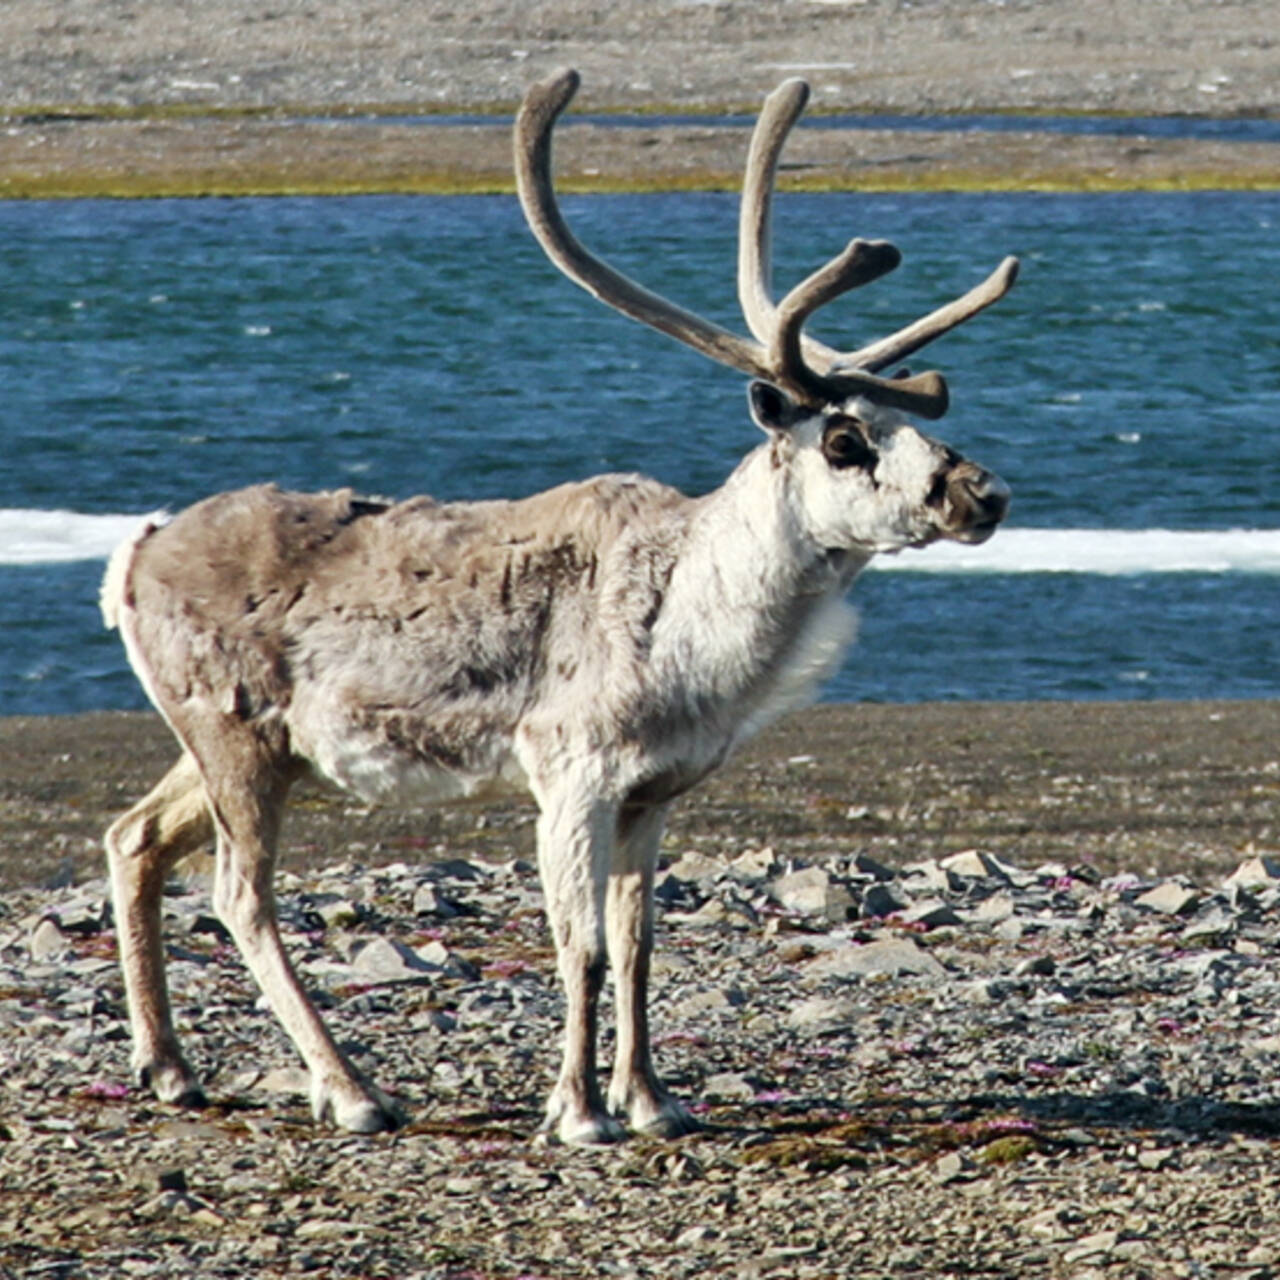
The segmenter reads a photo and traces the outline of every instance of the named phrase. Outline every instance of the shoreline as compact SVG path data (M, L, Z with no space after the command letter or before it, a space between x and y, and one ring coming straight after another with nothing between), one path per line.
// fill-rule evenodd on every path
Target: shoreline
M729 764L676 804L662 853L669 859L690 848L731 857L748 847L772 846L780 858L820 859L861 850L895 867L976 847L1017 865L1085 865L1102 874L1182 875L1216 885L1243 859L1280 848L1280 699L1250 702L1099 702L824 704L790 715L748 744ZM108 823L147 791L177 757L171 735L153 712L102 712L61 716L0 718L0 891L103 875L101 836ZM515 801L372 811L335 792L304 785L294 794L281 845L281 867L312 870L348 860L374 864L459 857L499 860L533 855L533 806Z
M392 194L512 194L514 190L508 130L494 125L208 116L59 119L28 117L0 132L0 198L33 199ZM1060 192L1225 190L1272 191L1280 189L1280 144L1197 138L1179 139L1025 131L1007 133L800 128L790 138L778 189L785 191L925 191ZM748 126L663 124L646 127L575 123L571 114L557 132L557 188L566 193L738 190L749 137Z
M1036 113L1280 118L1280 44L1269 38L1266 0L1156 0L1152 3L1052 0L1025 6L946 0L904 7L871 0L800 0L788 5L652 0L613 12L606 24L589 0L495 0L462 9L429 0L380 0L267 10L246 0L187 11L153 0L106 8L92 0L64 0L53 15L30 0L0 10L0 197L304 194L372 192L510 192L512 177L507 130L345 120L346 111L485 113L513 110L527 85L566 65L580 69L583 89L558 134L557 174L564 191L738 189L748 130L709 124L623 128L573 124L574 113L756 113L765 94L790 75L808 79L814 92L809 114L959 115ZM1141 138L1069 137L1028 128L1012 135L798 129L787 147L782 185L822 190L1280 190L1280 144Z

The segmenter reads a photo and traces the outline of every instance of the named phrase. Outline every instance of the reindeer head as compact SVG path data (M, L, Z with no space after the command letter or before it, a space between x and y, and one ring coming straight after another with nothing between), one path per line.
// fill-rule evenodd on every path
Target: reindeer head
M1018 260L1009 256L982 284L895 333L848 353L832 349L802 333L806 320L825 303L896 268L902 256L889 242L853 239L842 252L775 303L770 285L770 209L778 160L786 138L808 100L807 84L790 79L767 98L754 131L745 173L739 232L738 292L751 337L739 336L654 294L588 252L572 234L559 211L550 178L553 125L575 95L580 79L575 71L562 71L528 90L515 126L515 162L520 199L529 225L552 261L570 278L611 307L753 377L749 396L755 422L770 435L773 463L787 471L807 533L822 548L870 553L926 544L942 537L980 543L992 534L1008 508L1009 492L1000 479L916 430L905 414L935 420L946 412L949 394L940 373L878 375L1004 296L1016 279Z
M989 539L1008 509L1009 490L999 478L916 429L901 412L860 397L815 408L805 406L771 383L755 380L749 389L752 418L769 435L773 465L785 469L798 496L794 506L812 542L826 550L852 550L868 554L924 545L944 537L975 544Z

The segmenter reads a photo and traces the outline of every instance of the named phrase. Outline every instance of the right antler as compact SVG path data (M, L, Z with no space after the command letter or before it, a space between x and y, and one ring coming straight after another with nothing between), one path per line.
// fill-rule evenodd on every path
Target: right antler
M771 204L778 162L784 142L809 101L809 86L795 77L784 82L766 98L754 130L745 173L740 213L738 283L740 302L750 331L762 342L769 341L787 302L774 306L770 281L770 238ZM903 359L1003 297L1016 281L1019 260L1011 256L1004 259L989 278L961 297L894 333L854 351L840 352L806 336L801 344L805 360L828 373L854 368L875 372ZM884 242L877 242L893 257L886 270L892 269L901 260L896 249Z
M800 84L800 105L787 121L768 101L752 150L764 157L748 164L747 182L755 212L754 291L750 307L743 298L754 340L733 333L645 289L586 250L568 228L560 212L551 179L551 141L554 124L576 93L581 78L567 69L528 89L515 125L515 163L520 200L529 225L553 263L571 279L607 305L694 348L717 361L780 386L801 401L814 406L859 396L927 418L940 417L947 407L946 384L937 372L896 379L883 379L801 335L804 322L817 309L834 298L893 269L901 256L888 242L853 240L839 256L791 290L775 308L769 296L766 265L769 193L757 190L762 182L771 185L778 152L808 93L801 82L788 82L782 90L794 96ZM766 119L774 121L777 142L758 144ZM944 330L936 329L906 348L912 351ZM898 357L895 353L870 368L877 370ZM742 265L740 282L752 273ZM914 325L895 338L913 333ZM785 120L779 132L776 117Z

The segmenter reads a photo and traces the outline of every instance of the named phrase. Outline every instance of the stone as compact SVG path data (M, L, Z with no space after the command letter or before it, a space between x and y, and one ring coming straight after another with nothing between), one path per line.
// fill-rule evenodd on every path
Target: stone
M731 862L728 869L736 879L753 882L766 879L775 873L778 867L776 856L772 847L768 846L759 849L750 849L745 851Z
M860 912L864 918L883 918L899 913L907 908L910 900L891 885L883 883L875 883L867 888L861 897Z
M821 955L808 965L807 974L812 977L855 977L915 975L934 978L945 976L946 970L938 960L909 938L886 938L860 946L849 946Z
M483 883L488 877L488 873L483 869L461 859L445 859L432 864L427 871L433 878L458 880L471 883Z
M857 874L871 877L878 882L887 882L896 879L896 874L891 868L880 862L864 851L859 851L852 860L851 868Z
M946 1183L958 1180L973 1169L973 1163L958 1151L951 1151L940 1156L934 1163L933 1170L935 1178L941 1183Z
M337 895L325 894L316 896L308 905L322 920L326 928L350 928L362 919L362 910L357 904Z
M900 914L903 923L920 925L928 929L961 924L961 919L953 907L941 899L926 899L909 907Z
M462 914L460 906L435 885L427 882L416 889L412 902L412 910L416 916L429 916L440 919L452 919Z
M719 860L697 851L692 850L684 852L681 857L667 869L669 874L682 881L697 883L713 880L726 871L726 865Z
M1275 887L1280 884L1280 858L1272 855L1259 855L1243 861L1236 868L1224 881L1225 886L1238 886L1246 889Z
M1099 1259L1110 1254L1120 1240L1119 1232L1112 1230L1104 1230L1078 1239L1066 1249L1063 1255L1063 1261L1070 1265L1092 1259Z
M428 980L432 974L442 968L443 964L418 953L405 944L393 939L379 937L372 940L357 953L351 965L352 976L359 981L375 984Z
M787 1012L786 1025L794 1029L801 1029L817 1032L846 1029L853 1024L857 1016L856 1006L848 999L815 995L792 1006Z
M732 1101L748 1101L754 1099L758 1091L757 1087L742 1073L734 1072L722 1072L710 1077L704 1082L703 1091L709 1097Z
M1016 908L1013 896L1007 892L998 892L989 896L962 914L964 919L971 923L987 925L995 925L1015 915Z
M917 895L924 893L934 894L950 892L955 887L949 874L937 860L930 859L912 864L904 869L903 886L910 894Z
M1178 915L1186 913L1194 909L1200 897L1196 891L1173 880L1166 880L1135 899L1134 906L1165 915Z
M305 1068L291 1066L272 1069L260 1076L257 1080L255 1087L267 1093L305 1097L309 1096L310 1086L310 1074Z
M1235 914L1216 907L1193 921L1182 931L1182 937L1185 942L1195 945L1224 945L1233 938L1239 927Z
M784 909L803 915L820 917L830 921L844 920L853 904L852 896L844 886L834 883L824 868L810 867L789 873L773 881L769 887L770 896Z
M474 963L452 951L439 939L433 939L414 951L406 947L402 949L429 970L443 970L447 975L473 980L480 976L480 970Z
M939 864L942 869L950 874L972 878L991 878L1008 882L1011 878L1010 869L992 855L976 849L970 849L955 853L940 860Z
M54 960L65 955L71 950L72 940L61 928L56 920L46 917L38 923L28 939L28 947L31 958L38 962Z

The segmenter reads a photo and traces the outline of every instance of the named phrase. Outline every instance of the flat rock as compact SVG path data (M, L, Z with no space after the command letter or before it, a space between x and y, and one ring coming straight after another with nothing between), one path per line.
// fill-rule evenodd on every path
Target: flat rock
M848 999L816 995L795 1003L788 1011L785 1024L792 1028L820 1032L826 1030L843 1030L849 1028L857 1019L856 1005Z
M405 944L393 939L378 937L366 944L356 955L350 967L353 977L361 981L376 984L426 980L442 966L424 957Z
M1178 915L1191 911L1199 901L1199 895L1195 890L1180 884L1176 881L1170 880L1158 885L1135 899L1134 906L1165 915Z
M681 881L698 883L714 879L725 872L726 866L722 861L692 849L682 854L680 858L667 869L668 874Z
M1263 888L1280 886L1280 858L1270 855L1259 855L1241 862L1237 867L1224 881L1225 886L1239 886L1245 888Z
M29 938L28 947L31 958L38 962L47 961L62 957L71 950L72 940L53 918L45 918L38 923Z
M808 966L807 973L809 977L851 977L916 975L930 977L943 977L947 971L940 962L910 938L886 938L860 946L854 945L832 951L818 957Z

